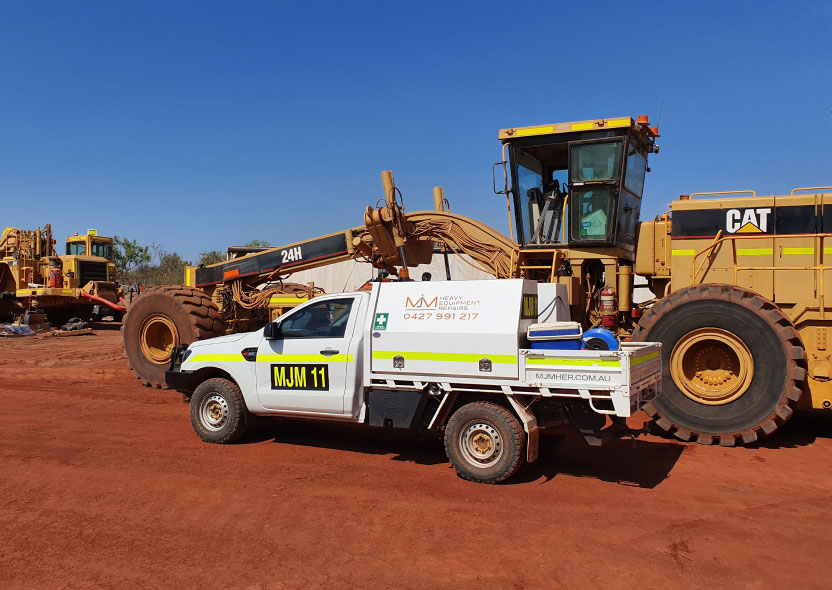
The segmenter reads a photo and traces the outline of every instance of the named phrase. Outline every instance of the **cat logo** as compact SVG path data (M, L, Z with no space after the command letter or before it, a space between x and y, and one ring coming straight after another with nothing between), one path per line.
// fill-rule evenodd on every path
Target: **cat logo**
M726 231L731 234L738 233L767 233L769 216L771 213L771 208L758 208L754 209L731 209L726 212Z

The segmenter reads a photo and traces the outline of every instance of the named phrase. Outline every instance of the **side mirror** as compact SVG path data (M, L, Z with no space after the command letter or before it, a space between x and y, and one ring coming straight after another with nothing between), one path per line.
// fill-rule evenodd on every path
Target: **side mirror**
M264 338L268 340L272 340L281 339L282 336L279 324L274 322L270 322L265 325L264 330Z
M507 195L510 191L507 170L505 161L494 163L492 167L492 176L493 190L495 194L505 194ZM503 190L497 190L497 171L498 167L502 167L502 174L504 178L503 186L504 185Z

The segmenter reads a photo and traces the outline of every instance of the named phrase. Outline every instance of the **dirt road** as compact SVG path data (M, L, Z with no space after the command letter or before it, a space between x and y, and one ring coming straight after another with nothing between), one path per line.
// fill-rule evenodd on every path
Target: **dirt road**
M0 532L0 585L4 588L198 587L205 588L689 588L828 588L832 582L829 536L832 525L832 416L798 416L784 430L755 447L728 449L685 445L658 438L623 441L595 450L570 437L506 486L483 486L459 480L446 462L441 446L394 433L320 424L282 423L258 430L234 446L202 444L191 430L187 407L176 393L142 388L124 366L118 331L99 330L95 336L0 340Z

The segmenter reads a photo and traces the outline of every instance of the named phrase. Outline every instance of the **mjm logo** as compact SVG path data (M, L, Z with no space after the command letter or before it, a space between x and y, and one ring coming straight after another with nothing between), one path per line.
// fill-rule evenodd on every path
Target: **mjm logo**
M406 297L406 302L405 309L423 309L436 308L438 301L438 296L433 298L432 300L428 300L422 295L417 300L413 301L410 297Z
M758 208L754 209L731 209L726 212L726 229L727 233L764 233L768 232L768 223L771 212L771 208Z

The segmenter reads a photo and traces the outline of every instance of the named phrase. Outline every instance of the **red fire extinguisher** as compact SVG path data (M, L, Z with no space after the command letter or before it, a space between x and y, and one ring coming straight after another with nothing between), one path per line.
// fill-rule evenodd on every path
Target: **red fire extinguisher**
M62 267L60 259L50 259L49 264L49 271L48 282L49 288L57 289L63 287Z
M613 328L616 324L617 308L615 295L615 291L609 287L605 287L600 294L600 301L599 310L602 316L602 325L607 328Z

